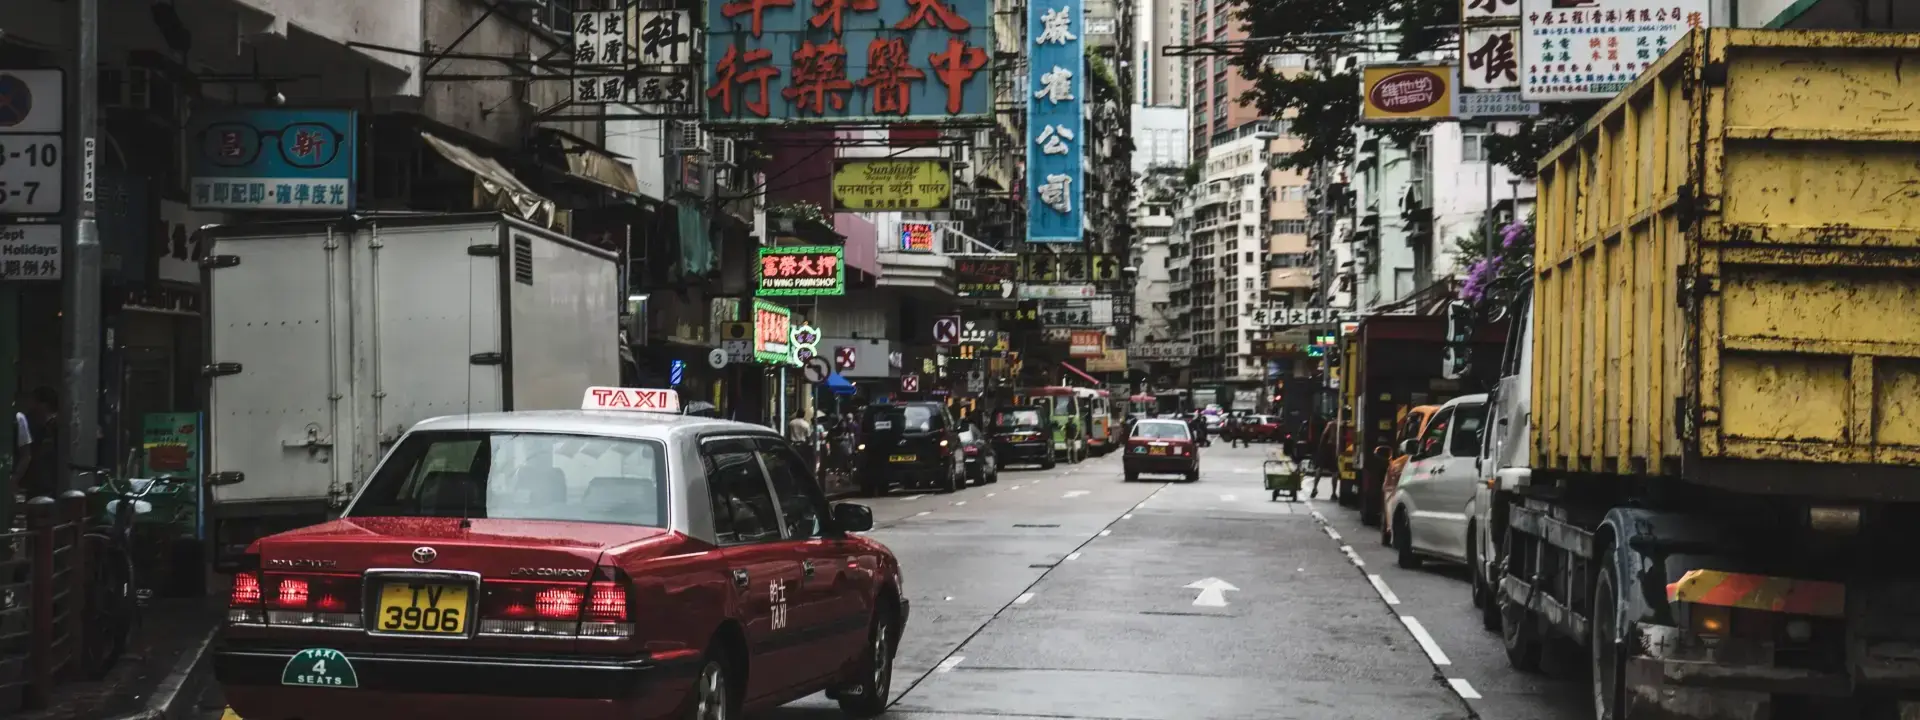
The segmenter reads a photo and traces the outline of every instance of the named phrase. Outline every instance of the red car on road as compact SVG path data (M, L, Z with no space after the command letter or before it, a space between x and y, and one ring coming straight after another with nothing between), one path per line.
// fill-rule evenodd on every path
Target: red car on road
M825 690L850 716L867 717L883 713L891 691L893 657L909 608L898 563L886 546L856 534L871 528L872 514L865 506L826 504L801 457L768 427L670 414L679 404L671 392L597 387L587 393L584 410L498 413L432 419L414 426L385 458L339 520L258 540L248 549L248 568L234 576L228 621L216 645L214 671L233 710L248 720L565 718L569 719L734 718Z
M1122 460L1125 480L1132 483L1142 474L1174 474L1183 476L1187 482L1197 481L1199 476L1199 457L1188 425L1180 420L1144 419L1135 424L1126 445Z

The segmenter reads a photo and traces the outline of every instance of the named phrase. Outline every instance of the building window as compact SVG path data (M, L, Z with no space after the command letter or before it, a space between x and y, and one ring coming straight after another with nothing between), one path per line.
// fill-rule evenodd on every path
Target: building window
M1282 201L1301 201L1305 199L1306 186L1283 186L1278 189L1278 199Z
M1486 162L1486 154L1485 141L1488 133L1483 129L1473 129L1467 130L1463 129L1462 142L1462 162L1475 163Z
M1271 221L1271 232L1275 234L1303 235L1308 233L1308 221L1304 219L1283 219Z

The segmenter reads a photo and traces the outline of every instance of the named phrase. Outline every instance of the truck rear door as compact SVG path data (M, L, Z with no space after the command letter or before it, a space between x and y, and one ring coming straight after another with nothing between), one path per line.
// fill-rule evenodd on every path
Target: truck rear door
M352 456L350 385L348 281L346 234L326 230L212 237L207 289L209 472L216 483L211 495L221 505L276 502L343 502L351 479L351 463L333 461Z

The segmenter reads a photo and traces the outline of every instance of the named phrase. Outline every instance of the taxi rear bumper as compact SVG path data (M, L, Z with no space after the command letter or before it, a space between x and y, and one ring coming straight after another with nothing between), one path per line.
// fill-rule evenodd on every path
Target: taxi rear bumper
M212 667L235 709L250 720L276 720L283 708L288 718L314 713L309 704L317 695L347 703L391 702L408 697L459 696L484 698L490 702L526 700L548 708L551 701L586 701L586 706L604 705L629 711L661 701L679 702L701 666L697 655L667 663L651 659L617 659L361 652L347 652L360 686L356 689L282 686L281 673L300 648L231 646L216 648ZM354 717L364 719L380 715L355 712ZM443 705L428 714L438 714Z

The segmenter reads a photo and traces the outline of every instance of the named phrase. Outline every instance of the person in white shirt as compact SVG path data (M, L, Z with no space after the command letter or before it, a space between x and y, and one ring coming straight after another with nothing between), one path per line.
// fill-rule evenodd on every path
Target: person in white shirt
M30 465L32 438L29 422L24 411L16 411L16 433L12 458L12 492L21 489Z

